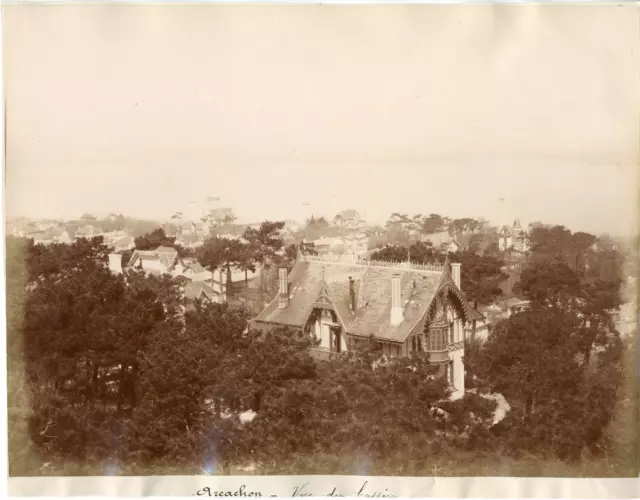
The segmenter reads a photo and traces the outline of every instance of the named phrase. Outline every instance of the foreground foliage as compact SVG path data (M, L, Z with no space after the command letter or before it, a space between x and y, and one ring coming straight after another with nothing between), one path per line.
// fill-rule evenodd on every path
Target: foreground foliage
M590 475L633 474L629 460L635 449L628 444L636 423L633 414L636 393L622 383L635 377L623 371L623 360L632 356L609 322L607 287L594 284L589 301L577 303L562 285L552 302L537 301L530 311L517 314L496 328L486 345L477 348L467 367L478 390L503 392L513 407L502 423L492 427L494 403L471 393L460 401L447 401L448 389L422 356L385 361L373 343L347 355L321 362L312 358L309 341L284 328L266 335L246 329L246 312L226 306L201 304L184 314L176 282L133 272L115 276L106 267L106 249L99 240L44 248L22 240L7 240L10 466L12 475L62 474L241 473L323 473L441 475L558 474L589 475L584 464L599 456ZM497 275L496 267L482 266Z

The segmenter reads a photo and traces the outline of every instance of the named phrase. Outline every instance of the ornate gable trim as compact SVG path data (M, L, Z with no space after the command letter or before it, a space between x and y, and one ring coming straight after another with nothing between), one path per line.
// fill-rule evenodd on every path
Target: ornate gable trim
M470 312L466 301L458 287L454 283L449 273L444 273L441 283L431 303L427 309L427 318L433 314L435 308L439 306L446 306L447 302L449 302L447 296L452 295L457 299L459 308L462 312L462 319L466 322L468 322L470 317Z
M304 328L309 320L313 310L319 308L330 310L335 314L345 333L347 330L344 322L339 313L338 308L335 307L334 303L334 299L326 282L323 281L315 300L311 303L307 309L302 326Z

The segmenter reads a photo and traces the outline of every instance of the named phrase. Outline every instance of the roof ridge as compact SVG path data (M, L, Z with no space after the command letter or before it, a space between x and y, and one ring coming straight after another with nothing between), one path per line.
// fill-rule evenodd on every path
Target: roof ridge
M304 261L311 262L321 262L346 266L360 266L392 269L434 272L442 273L447 267L435 264L420 264L407 262L376 260L358 257L352 261L330 256L302 256Z

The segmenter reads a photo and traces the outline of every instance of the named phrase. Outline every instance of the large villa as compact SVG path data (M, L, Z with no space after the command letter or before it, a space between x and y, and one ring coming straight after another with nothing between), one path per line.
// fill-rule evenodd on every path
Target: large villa
M409 262L382 262L358 258L346 260L327 256L305 256L300 254L291 271L279 269L279 291L267 306L253 321L253 327L265 330L279 326L286 326L315 337L319 343L319 350L329 355L344 352L373 337L381 346L384 354L391 357L408 355L414 352L427 352L431 363L439 365L441 375L447 378L453 391L452 398L461 397L464 393L464 326L470 319L470 311L460 289L460 264L455 263L443 266L420 265Z

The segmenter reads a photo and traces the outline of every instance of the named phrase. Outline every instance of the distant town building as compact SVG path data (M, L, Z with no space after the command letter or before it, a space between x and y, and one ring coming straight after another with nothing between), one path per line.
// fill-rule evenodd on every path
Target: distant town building
M202 283L206 285L203 289L208 298L209 302L218 303L228 302L231 297L236 295L242 291L248 284L254 282L261 272L261 266L257 265L255 271L232 268L228 270L217 269L213 272L205 268L194 259L186 259L182 261L182 267L173 272L169 272L175 277L193 283ZM190 289L194 290L199 289L194 284Z
M373 225L375 226L370 226L365 229L365 233L366 233L368 237L380 237L385 235L387 231L384 227L377 225Z
M75 233L74 237L77 239L83 238L90 239L99 236L103 236L103 231L100 229L92 225L87 225L78 229Z
M135 240L132 236L128 235L124 235L114 239L111 244L116 252L123 252L135 248Z
M507 319L514 314L527 310L530 305L530 301L516 297L513 297L497 302L488 306L479 307L479 311L485 318L485 322L487 326L493 325L502 320Z
M507 318L514 314L524 311L528 309L530 305L530 300L522 299L518 297L511 297L498 303L498 305L505 314Z
M41 231L46 231L58 228L60 227L60 223L58 221L52 220L39 220L34 223L36 230Z
M351 209L343 210L334 217L333 221L336 225L347 228L355 228L364 227L366 224L366 222L362 220L360 213L358 211Z
M175 241L176 244L186 248L196 248L202 246L204 243L204 237L195 233L183 232L178 235Z
M205 282L201 281L193 281L185 284L183 288L183 293L188 307L195 301L198 300L204 303L219 303L223 302L221 295L214 290L212 286Z
M103 237L103 243L108 246L113 247L117 246L116 251L124 251L130 249L134 247L134 239L128 235L128 233L124 230L113 230L115 231L104 232L100 235Z
M470 340L473 336L477 341L485 341L488 337L488 321L484 314L475 309L472 304L468 304L469 312L470 310L469 321L465 325L465 330L466 338ZM474 336L474 328L475 329L475 338Z
M528 251L529 247L528 237L529 237L528 231L522 227L520 222L517 218L510 227L506 225L502 227L499 233L499 249L503 251L511 249L523 253Z
M235 214L231 208L215 208L211 210L206 215L208 224L213 227L219 227L223 225L232 223L236 218Z
M48 229L50 230L39 231L35 232L28 236L34 239L34 244L50 245L53 244L66 244L71 243L71 239L67 231L63 229L59 228Z
M199 277L203 277L202 281L211 278L211 273L204 268L201 264L194 260L190 260L184 262L185 267L182 276L191 279L195 279Z
M355 233L349 235L343 236L322 238L312 241L315 250L319 255L340 258L355 258L363 256L367 253L369 237L364 233Z
M442 376L446 377L456 398L464 395L464 325L470 321L470 308L460 292L460 263L442 267L401 263L379 262L361 259L349 262L329 257L300 255L292 270L280 269L278 293L267 306L252 322L253 327L266 330L279 326L287 326L317 339L319 346L315 353L327 356L348 351L373 337L381 346L383 354L390 357L409 355L414 352L426 352L432 364L438 365Z
M161 246L154 250L135 250L126 267L130 269L139 269L152 274L163 274L182 275L186 267L175 248Z
M446 252L450 252L454 253L460 250L461 246L455 237L451 236L448 231L441 231L439 232L430 234L422 236L422 241L427 242L431 242L436 250Z

